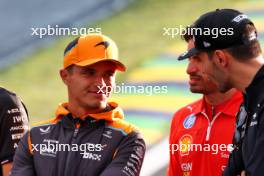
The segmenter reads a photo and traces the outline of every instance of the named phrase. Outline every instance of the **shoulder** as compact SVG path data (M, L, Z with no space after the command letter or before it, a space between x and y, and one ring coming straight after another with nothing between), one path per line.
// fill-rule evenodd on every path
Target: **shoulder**
M200 112L201 105L203 100L202 99L198 99L198 100L191 103L177 110L174 114L172 118L171 125L171 130L178 129L179 125L183 123L187 120L190 121L194 120L196 119L196 115L199 110Z
M11 119L16 118L13 123L28 123L25 121L28 121L27 114L27 110L20 98L14 93L4 88L0 87L0 119Z
M15 93L8 90L4 88L0 87L0 104L2 105L8 103L15 102L19 99L17 95Z
M27 110L23 103L19 96L18 97L15 93L8 90L4 88L0 87L0 110L2 111L6 111L7 109L9 113L21 113ZM27 114L26 112L25 115Z
M34 134L39 133L44 133L42 134L50 132L53 127L60 122L60 119L56 118L53 118L45 121L42 121L33 125L33 126L30 130L31 134L33 132Z
M179 109L174 113L173 118L173 119L178 118L176 119L183 118L184 118L189 115L193 114L195 109L199 108L199 106L201 106L203 100L201 99L198 100L193 102Z
M140 133L138 128L134 125L128 122L123 119L119 119L111 122L107 122L106 124L106 128L110 128L116 131L122 132L121 133L125 136L126 136L134 132L136 133Z
M110 128L113 132L114 130L116 135L117 134L119 133L120 134L115 137L122 141L119 147L122 146L123 146L128 149L124 149L127 150L132 147L135 149L144 151L145 152L146 147L146 143L142 134L136 126L122 119L115 121L106 123L106 128ZM142 147L140 148L137 147Z

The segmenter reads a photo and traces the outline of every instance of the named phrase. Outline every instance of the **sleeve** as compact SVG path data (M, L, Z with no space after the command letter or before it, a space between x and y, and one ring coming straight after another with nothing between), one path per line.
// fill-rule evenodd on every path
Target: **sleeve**
M242 160L242 149L240 148L235 148L232 152L229 157L229 160L227 165L224 171L223 176L235 176L240 175L240 173L244 170L244 166Z
M256 142L254 148L252 148L251 155L252 158L254 158L252 164L249 164L249 165L246 170L247 173L246 174L250 175L259 176L263 176L264 166L263 160L264 158L264 153L263 149L264 143L264 132L263 134L264 128L264 107L262 107L261 112L259 115L258 125L257 127Z
M173 145L177 143L177 141L174 136L174 135L176 131L176 127L177 127L179 122L177 121L178 113L174 113L176 114L174 115L171 124L170 132L169 143L169 153L170 157L169 164L167 171L167 176L171 176L182 175L181 169L180 166L178 159L178 152L175 152L174 149Z
M101 174L100 176L118 175L119 176L139 176L144 157L146 148L144 140L141 137L139 133L131 132L133 133L128 134L125 138L120 144L115 153L114 158L111 163L107 167Z
M36 174L34 169L33 154L31 153L32 149L31 151L30 133L26 133L20 141L14 157L13 167L12 167L11 171L10 176L36 176Z
M234 149L229 156L229 160L227 165L223 173L223 176L235 176L240 175L240 174L244 169L244 165L242 155L242 143L244 138L245 132L246 123L247 113L246 113L244 105L242 104L240 107L239 112L237 115L236 127L235 132L233 138L233 145Z
M18 143L21 138L28 129L28 119L26 110L21 100L14 94L9 94L5 92L0 92L0 146L0 160L1 164L6 164L4 163L12 162L15 151L18 145Z

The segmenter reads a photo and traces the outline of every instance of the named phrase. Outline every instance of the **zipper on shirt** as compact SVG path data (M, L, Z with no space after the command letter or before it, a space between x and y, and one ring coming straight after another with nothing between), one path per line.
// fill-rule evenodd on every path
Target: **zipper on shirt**
M221 112L218 113L214 116L212 121L210 122L209 118L205 112L202 112L202 114L206 117L208 121L208 125L206 135L206 141L209 141L210 137L211 130L214 122L221 113Z
M79 130L79 128L75 128L73 136L73 138L76 138L78 134Z
M66 160L65 170L64 175L67 176L69 176L67 175L71 172L70 171L71 166L70 168L71 159L73 154L73 152L69 151L71 152L68 152ZM77 122L75 125L75 126L72 139L70 143L71 146L74 142L75 143L80 127L80 123Z

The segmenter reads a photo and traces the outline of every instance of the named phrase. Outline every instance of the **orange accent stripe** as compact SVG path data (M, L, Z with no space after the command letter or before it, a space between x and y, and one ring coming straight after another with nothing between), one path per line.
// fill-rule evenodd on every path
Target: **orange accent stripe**
M80 128L81 124L80 123L76 123L75 126L76 128Z
M124 119L124 115L122 110L119 106L118 108L118 104L114 102L109 102L109 103L114 109L110 111L100 113L92 114L87 114L79 118L81 118L82 119L88 116L92 116L91 117L98 120L103 119L107 121L114 121L122 119Z
M33 151L31 139L30 134L30 132L28 132L28 145L29 151L33 156Z
M112 158L112 160L115 158L118 150L116 149Z
M118 129L122 130L126 133L128 134L132 132L133 131L138 131L138 129L133 125L123 120L119 120L112 122L108 122L107 125Z

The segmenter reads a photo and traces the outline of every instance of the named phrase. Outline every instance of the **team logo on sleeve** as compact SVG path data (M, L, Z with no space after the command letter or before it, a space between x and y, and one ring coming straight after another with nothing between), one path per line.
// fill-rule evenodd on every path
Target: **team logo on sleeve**
M193 142L192 136L188 134L185 134L187 135L183 135L180 139L179 142L180 152L181 156L189 155L189 152L191 148L191 145Z
M41 128L39 129L41 133L41 134L45 134L50 133L50 126L48 126L48 127L44 129L45 128Z
M196 117L194 114L190 114L192 115L187 116L183 122L183 125L185 129L189 129L192 128L195 123Z

